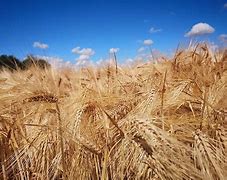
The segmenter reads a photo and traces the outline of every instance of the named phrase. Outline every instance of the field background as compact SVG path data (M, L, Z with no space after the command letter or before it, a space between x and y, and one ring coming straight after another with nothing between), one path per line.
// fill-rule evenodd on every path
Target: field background
M227 117L227 51L223 50L215 52L210 49L204 44L200 44L177 52L173 59L162 59L158 64L151 61L144 63L136 63L126 66L108 63L98 66L84 67L76 70L68 68L56 69L39 69L35 66L27 70L11 71L6 70L0 71L0 179L151 179L207 179L227 179L226 149L227 143Z

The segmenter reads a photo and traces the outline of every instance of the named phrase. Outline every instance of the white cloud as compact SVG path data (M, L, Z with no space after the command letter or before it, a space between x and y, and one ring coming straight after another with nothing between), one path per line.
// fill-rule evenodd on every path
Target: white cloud
M227 3L225 3L224 6L225 9L227 9Z
M100 59L96 61L96 65L104 65L110 62L110 59L106 58L108 59L101 58Z
M85 60L78 58L77 61L76 65L84 65L90 62L88 61L90 60Z
M143 44L147 46L149 46L153 44L153 41L151 39L148 39L144 40Z
M106 61L102 58L101 58L95 62L97 63L95 64L100 65L102 64Z
M88 61L90 58L90 56L85 54L81 54L77 60L82 61Z
M193 26L190 31L185 34L185 37L189 37L197 35L210 34L214 32L215 30L213 27L206 23L200 23L193 25Z
M45 49L49 48L50 47L46 44L39 42L34 42L33 45L34 48Z
M144 47L140 47L137 51L139 53L143 52L144 50L145 52L145 48Z
M72 53L77 54L79 54L81 50L80 51L80 47L76 47L72 49Z
M127 62L125 63L131 63L135 60L131 58L127 58L125 61Z
M151 27L149 31L150 33L154 33L161 32L163 30L161 29L156 29L153 27Z
M80 47L77 47L72 49L72 53L82 55L86 55L91 56L95 54L95 51L90 48L85 48L81 49Z
M93 49L89 48L85 48L81 49L80 47L76 47L72 49L72 53L79 55L80 56L76 59L77 61L77 65L83 65L88 63L90 59L91 56L95 54L95 51Z
M115 53L119 52L120 49L118 48L110 48L109 51L109 53Z
M219 40L223 43L227 43L227 34L222 34L219 36Z

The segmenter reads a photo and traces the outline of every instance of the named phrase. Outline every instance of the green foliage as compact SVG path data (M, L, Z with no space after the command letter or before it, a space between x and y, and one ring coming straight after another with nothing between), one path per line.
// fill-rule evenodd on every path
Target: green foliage
M4 68L6 68L12 71L15 70L23 68L23 64L15 57L11 55L10 56L6 55L1 55L0 58L0 70Z
M11 71L23 69L21 70L25 70L33 66L37 67L41 69L50 68L51 66L48 62L43 59L39 59L36 57L30 56L30 55L22 62L18 59L15 57L11 55L1 55L0 58L0 70L5 69L7 69Z
M39 59L33 56L29 56L31 55L27 56L27 58L22 62L23 64L24 69L28 69L29 68L32 66L38 67L42 69L49 68L52 66L46 61L42 59Z

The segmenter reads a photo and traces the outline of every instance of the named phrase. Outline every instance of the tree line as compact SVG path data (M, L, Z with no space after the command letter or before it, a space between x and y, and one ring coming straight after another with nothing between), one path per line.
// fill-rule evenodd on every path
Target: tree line
M35 66L42 69L48 68L52 67L51 66L46 60L35 57L31 55L27 56L23 61L21 61L17 58L15 56L9 55L0 55L0 70L5 69L12 70L10 71L19 70L24 70L28 69L32 66Z

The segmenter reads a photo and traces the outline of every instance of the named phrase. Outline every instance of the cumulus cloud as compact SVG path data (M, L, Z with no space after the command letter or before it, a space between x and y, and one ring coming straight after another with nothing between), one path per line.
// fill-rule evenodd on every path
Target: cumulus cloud
M198 35L210 34L214 32L215 30L213 27L206 23L200 23L193 25L193 26L190 31L185 34L185 37L189 37L193 36Z
M81 54L77 60L82 61L88 61L90 58L90 56L85 54Z
M144 50L145 52L145 48L144 47L140 47L137 51L139 53L143 52Z
M93 49L89 48L83 48L81 49L80 47L76 47L72 49L72 53L79 55L80 56L76 59L77 61L77 65L83 65L89 62L91 56L95 54L95 51Z
M227 43L227 34L222 34L219 36L219 40L223 43Z
M44 49L48 49L49 47L47 44L39 42L34 42L33 45L34 48Z
M162 31L162 29L156 29L153 27L151 27L149 31L151 33L157 33Z
M109 53L115 53L119 52L120 49L118 48L110 48L109 51Z
M131 58L127 58L125 61L127 62L125 63L131 63L135 60Z
M224 6L225 9L227 9L227 3L225 3Z
M89 48L85 48L81 49L80 47L76 47L72 49L72 53L76 54L83 55L91 56L95 54L95 51L93 49Z
M85 57L84 58L82 54L81 56L78 56L80 57L75 60L77 61L76 65L84 65L89 63L89 58Z
M148 39L144 40L143 44L147 46L149 46L153 44L153 41L151 39Z
M106 61L102 58L101 58L95 62L97 63L95 64L100 65L102 64Z

